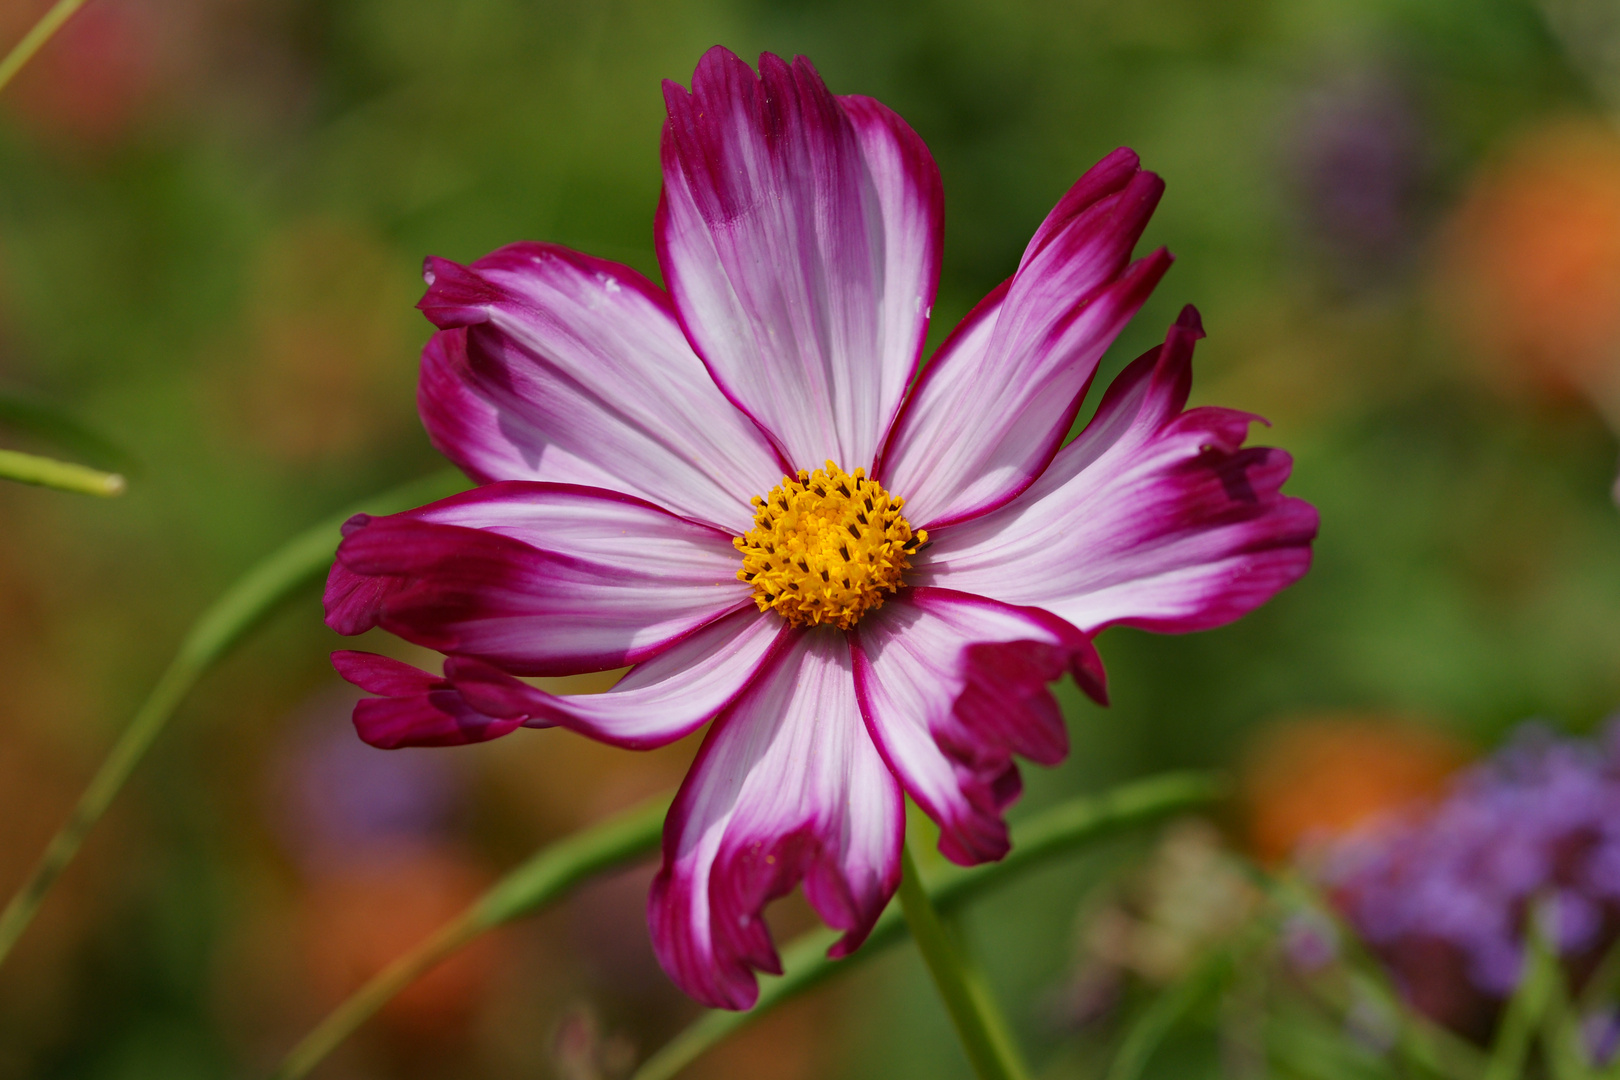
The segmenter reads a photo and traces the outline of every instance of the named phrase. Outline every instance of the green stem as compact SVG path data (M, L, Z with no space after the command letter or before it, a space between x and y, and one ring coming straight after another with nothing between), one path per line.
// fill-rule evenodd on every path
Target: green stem
M83 4L86 0L58 0L22 39L12 49L0 62L0 88L4 87L15 75Z
M1013 849L999 862L966 869L953 867L926 884L928 896L939 910L947 914L1033 868L1080 847L1172 815L1208 805L1225 795L1225 781L1207 773L1172 773L1125 785L1100 795L1076 798L1013 826ZM825 929L808 932L789 944L782 952L784 976L760 979L760 997L750 1011L710 1010L642 1064L630 1080L670 1080L712 1047L785 1002L901 942L907 937L907 925L896 904L881 915L864 945L847 959L832 961L826 953L842 933Z
M1515 1080L1524 1075L1531 1045L1549 1007L1553 1004L1555 984L1562 976L1541 931L1540 922L1545 905L1533 904L1529 917L1525 945L1524 969L1518 986L1503 1011L1483 1075L1483 1080Z
M482 898L411 951L395 960L331 1013L292 1049L273 1075L275 1080L295 1080L304 1076L349 1035L405 987L461 947L488 930L554 900L594 874L651 853L657 848L670 798L661 796L546 848L503 878Z
M1004 1019L982 976L933 904L918 872L909 833L902 850L902 876L898 893L902 912L974 1071L981 1080L1027 1080L1029 1075L1019 1056Z
M1137 1080L1152 1055L1181 1020L1203 1001L1214 993L1230 976L1234 967L1231 954L1223 950L1206 958L1176 984L1158 995L1129 1029L1107 1073L1107 1080Z
M126 486L125 478L119 474L105 472L76 464L10 450L0 450L0 478L71 492L107 497L122 494Z
M27 927L48 891L74 857L86 837L197 680L289 596L320 579L330 565L339 536L339 525L355 512L388 513L408 508L460 490L466 484L457 474L443 473L399 487L311 528L256 565L197 619L160 679L127 728L123 731L27 880L0 913L0 963Z
M1304 905L1333 925L1350 978L1337 988L1320 979L1306 980L1305 985L1326 1007L1348 1010L1359 992L1397 1020L1395 1049L1400 1058L1426 1073L1449 1080L1478 1080L1486 1066L1486 1057L1476 1046L1413 1009L1400 994L1383 965L1367 949L1360 937L1309 880L1295 873L1280 877L1260 876L1260 886L1293 906Z

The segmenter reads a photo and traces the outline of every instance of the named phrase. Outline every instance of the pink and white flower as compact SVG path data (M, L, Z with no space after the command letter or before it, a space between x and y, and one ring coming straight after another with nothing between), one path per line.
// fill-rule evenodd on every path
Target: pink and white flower
M847 953L859 945L898 886L906 794L940 823L942 852L963 865L1000 858L1009 848L1003 813L1021 790L1014 754L1052 765L1068 753L1067 731L1047 684L1068 672L1097 701L1106 698L1094 634L1117 623L1173 633L1219 626L1251 610L1307 571L1317 513L1279 490L1292 465L1284 451L1243 445L1253 415L1186 405L1199 316L1187 307L1165 339L1116 378L1084 432L1063 444L1103 353L1171 263L1164 249L1131 259L1163 184L1126 149L1112 153L1075 183L1037 231L1015 273L971 312L916 379L939 271L943 200L938 170L917 134L876 100L831 94L807 60L762 56L758 71L719 47L699 62L691 92L667 82L657 249L667 292L629 268L543 243L513 244L467 266L430 258L421 308L439 329L424 351L418 404L433 443L481 486L409 513L349 521L326 591L327 622L348 635L377 626L447 655L442 677L364 653L336 653L339 672L376 696L355 709L360 736L377 746L469 744L525 727L564 727L621 747L654 748L711 725L671 811L648 913L660 961L685 992L712 1005L746 1009L757 997L755 970L781 970L761 909L800 883ZM552 695L520 679L632 666L609 693Z

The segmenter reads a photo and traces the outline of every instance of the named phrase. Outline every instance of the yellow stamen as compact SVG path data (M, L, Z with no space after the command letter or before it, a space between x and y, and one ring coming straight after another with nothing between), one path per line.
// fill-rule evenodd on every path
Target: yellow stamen
M829 460L825 468L788 477L765 497L755 497L755 527L732 542L744 556L738 579L752 584L758 610L775 609L794 626L812 626L827 622L846 630L900 587L903 573L910 568L910 559L927 541L926 529L914 532L900 511L905 500L893 497L859 468L851 476Z

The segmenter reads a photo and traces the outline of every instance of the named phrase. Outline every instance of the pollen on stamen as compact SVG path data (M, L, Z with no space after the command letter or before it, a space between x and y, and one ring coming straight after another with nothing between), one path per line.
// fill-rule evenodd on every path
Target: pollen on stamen
M851 475L829 460L823 470L797 472L764 496L753 499L755 527L732 541L744 558L737 579L753 584L755 603L761 611L774 609L796 627L829 623L846 630L900 588L904 572L911 568L910 558L927 542L927 530L914 530L901 512L905 499L893 497L859 468Z

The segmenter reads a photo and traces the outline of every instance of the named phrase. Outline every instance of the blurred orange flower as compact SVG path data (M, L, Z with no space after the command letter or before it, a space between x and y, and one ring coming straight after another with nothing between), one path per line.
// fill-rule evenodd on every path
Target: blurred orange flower
M334 1007L397 957L415 947L477 898L489 879L451 849L424 846L415 850L395 850L387 857L326 874L312 881L304 897L303 942L314 989L325 1007ZM498 959L491 937L483 937L464 948L408 986L385 1006L380 1014L398 1033L427 1038L454 1036L462 1031L481 1003Z
M1497 163L1477 176L1445 233L1439 265L1441 298L1454 325L1488 378L1511 393L1528 384L1556 394L1582 393L1603 412L1620 386L1620 133L1597 121L1563 120L1532 132L1508 147Z
M1333 714L1287 720L1267 728L1252 748L1241 772L1250 847L1259 860L1272 865L1295 855L1304 847L1351 832L1415 802L1436 796L1448 775L1467 760L1461 745L1434 729L1388 717L1353 714Z

